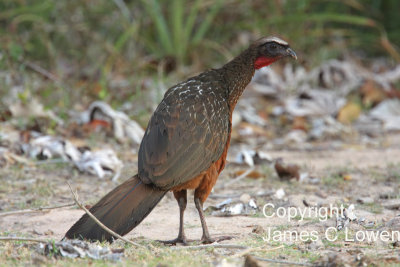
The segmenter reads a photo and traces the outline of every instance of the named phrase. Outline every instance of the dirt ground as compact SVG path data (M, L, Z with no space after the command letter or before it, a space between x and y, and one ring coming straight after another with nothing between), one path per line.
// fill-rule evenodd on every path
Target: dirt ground
M216 205L230 197L237 199L243 194L254 196L259 207L255 214L246 216L219 217L208 214L206 219L212 236L232 236L231 240L223 241L222 244L242 244L254 249L248 253L259 257L300 263L321 265L331 263L357 265L362 264L394 265L399 264L400 257L397 240L381 241L351 240L358 231L392 231L400 230L400 224L395 217L399 215L400 153L399 136L388 136L384 146L377 148L358 145L350 145L331 150L289 151L267 151L272 158L282 157L286 162L298 164L302 171L315 178L313 182L307 181L280 181L271 164L266 163L256 166L256 170L262 174L262 178L254 179L247 178L226 187L222 184L232 180L238 170L245 170L250 167L229 163L221 175L214 190L205 204L205 208ZM59 163L30 166L12 166L0 170L0 206L1 212L44 206L50 206L73 202L67 181L77 190L82 202L92 204L116 185L109 180L81 174L68 165ZM69 228L84 212L75 207L67 207L44 212L4 216L0 216L0 232L4 235L24 236L59 240ZM336 220L333 216L325 221L317 217L309 217L302 220L299 216L289 221L287 217L273 216L267 219L263 214L263 205L267 203L272 203L277 207L305 209L307 204L325 208L330 205L355 205L354 213L358 219L346 225L351 237L346 239L345 231L338 231L336 241L327 240L325 233L327 228L332 227L336 228ZM128 239L150 242L175 238L178 231L178 207L171 193L168 193L147 218L135 229L126 236ZM240 250L216 250L207 250L199 262L195 261L196 265L239 266L243 264L244 258ZM266 241L262 239L267 237L268 229L279 231L317 231L317 240L303 240ZM201 226L191 195L185 215L185 226L187 238L199 241L201 235ZM173 266L187 264L185 260L180 263L179 259L161 257L154 265L161 263ZM126 165L121 176L120 182L135 173L135 162ZM0 252L6 260L10 260L10 247L0 244ZM286 195L280 198L274 194L281 187ZM32 262L32 256L21 259L27 263ZM125 153L123 160L129 162L129 153ZM228 158L234 158L235 147ZM158 244L158 249L171 249Z

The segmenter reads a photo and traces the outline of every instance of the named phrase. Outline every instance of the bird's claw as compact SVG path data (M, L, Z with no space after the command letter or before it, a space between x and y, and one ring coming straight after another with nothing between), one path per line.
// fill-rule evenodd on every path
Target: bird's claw
M208 237L207 238L203 237L202 236L201 243L204 244L210 244L216 242L216 240L212 238Z

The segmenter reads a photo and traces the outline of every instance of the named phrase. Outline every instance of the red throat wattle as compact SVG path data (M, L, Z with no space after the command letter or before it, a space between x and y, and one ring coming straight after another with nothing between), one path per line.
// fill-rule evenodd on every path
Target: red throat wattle
M258 57L255 61L254 66L256 69L260 69L261 68L269 65L276 61L279 58L277 57L271 58L260 56L262 57Z

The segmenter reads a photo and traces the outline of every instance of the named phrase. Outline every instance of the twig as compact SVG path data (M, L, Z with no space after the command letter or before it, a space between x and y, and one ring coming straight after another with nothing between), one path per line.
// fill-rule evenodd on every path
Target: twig
M55 75L49 71L38 65L32 62L26 61L21 61L21 62L34 71L35 71L43 76L48 79L53 81L54 83L60 87L67 89L69 89L71 88Z
M73 191L71 185L67 182L73 196L75 202L81 209L85 211L87 215L95 221L100 227L113 236L125 242L135 246L144 248L145 247L141 245L127 239L116 233L110 229L101 222L88 210L87 210L83 204L79 202L79 198L76 192Z
M241 257L252 252L258 251L262 250L263 252L266 251L270 251L277 250L283 248L284 248L283 244L282 246L280 246L268 249L264 249L265 247L266 246L258 247L251 248L253 247L251 247L245 250L231 256L231 258L234 258Z
M0 237L0 241L26 241L33 242L44 243L48 243L52 241L50 240L34 238L30 238L16 237Z
M238 249L248 249L248 247L239 245L231 244L207 244L203 245L187 246L171 247L172 250L178 250L191 249L195 249L212 248L219 248Z
M218 187L219 188L224 188L229 186L243 179L248 175L254 170L254 166L250 168L242 174L237 177L234 179L223 184Z
M312 264L308 263L293 262L289 261L279 260L263 258L251 255L254 259L261 261L264 261L274 263L284 264L288 265L305 266L313 266Z
M29 209L12 211L4 212L0 213L0 217L2 216L6 216L18 214L30 213L43 212L47 212L52 209L74 206L76 204L74 203L70 203L68 204L64 204L56 206L42 207L41 207L34 209Z
M30 68L35 71L39 73L45 77L57 83L61 83L61 81L55 75L38 65L32 62L26 61L23 62L23 63Z

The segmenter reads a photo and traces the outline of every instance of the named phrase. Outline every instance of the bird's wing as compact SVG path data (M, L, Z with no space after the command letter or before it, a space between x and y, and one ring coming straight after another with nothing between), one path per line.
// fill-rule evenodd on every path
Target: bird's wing
M186 182L208 169L212 163L219 159L222 154L226 144L230 129L228 104L221 94L215 92L222 83L215 81L205 81L193 79L176 86L169 90L151 118L140 147L138 164L140 177L145 181L151 182L160 188L168 189Z

